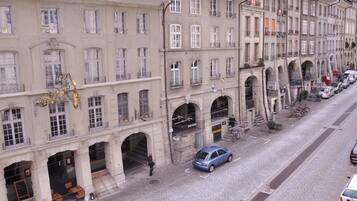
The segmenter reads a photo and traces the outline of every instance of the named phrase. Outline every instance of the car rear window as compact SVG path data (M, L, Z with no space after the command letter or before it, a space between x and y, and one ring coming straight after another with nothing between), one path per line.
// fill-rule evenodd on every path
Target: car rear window
M357 154L357 144L355 144L353 149L353 153L356 154Z
M343 193L342 195L350 198L357 198L357 191L356 190L346 189Z
M207 157L208 153L207 152L199 151L196 155L196 159L200 159L203 160Z

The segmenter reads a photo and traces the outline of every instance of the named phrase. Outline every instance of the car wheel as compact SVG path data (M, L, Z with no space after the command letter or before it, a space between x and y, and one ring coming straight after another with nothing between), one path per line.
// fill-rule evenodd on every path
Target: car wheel
M233 158L233 157L234 156L230 155L227 160L227 162L231 162Z
M213 172L215 169L215 168L212 164L209 168L209 172Z

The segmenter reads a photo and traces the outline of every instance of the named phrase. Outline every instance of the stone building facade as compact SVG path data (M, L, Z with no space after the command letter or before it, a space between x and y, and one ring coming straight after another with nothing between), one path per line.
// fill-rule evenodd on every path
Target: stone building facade
M197 148L221 139L228 128L228 117L234 116L238 118L238 109L236 104L238 100L237 91L237 67L238 63L237 54L237 1L233 0L222 1L216 0L203 1L198 0L190 1L172 1L165 15L165 42L167 47L165 51L166 59L166 76L164 71L161 72L167 77L167 99L162 100L164 104L168 103L168 111L169 131L173 137L172 142L174 161L184 161L192 157Z
M0 129L2 148L0 152L0 200L14 200L32 197L36 200L52 200L55 195L61 194L64 196L68 193L65 187L78 185L85 189L86 199L91 192L107 193L118 188L125 180L125 176L133 168L146 163L146 155L152 155L157 165L167 164L170 160L167 134L163 133L160 94L161 82L160 57L158 52L160 36L155 30L160 30L159 1L134 2L129 1L117 3L106 1L63 1L13 0L0 2L0 18L7 20L1 21L0 40L0 65L1 73L0 104L2 129ZM58 87L59 83L55 76L60 72L69 73L76 82L81 99L79 109L74 109L70 100L43 107L34 104L37 99Z

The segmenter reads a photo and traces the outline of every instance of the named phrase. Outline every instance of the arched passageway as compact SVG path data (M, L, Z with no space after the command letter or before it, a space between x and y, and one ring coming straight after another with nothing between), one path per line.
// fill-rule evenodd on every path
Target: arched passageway
M27 161L22 161L20 162L14 163L4 168L4 173L5 183L7 191L7 195L8 201L15 201L26 200L33 197L32 181L31 174L31 162Z
M148 148L148 143L147 136L143 133L134 133L136 134L132 134L126 138L123 142L121 146L122 155L123 163L124 173L126 173L139 167L143 166L147 164Z

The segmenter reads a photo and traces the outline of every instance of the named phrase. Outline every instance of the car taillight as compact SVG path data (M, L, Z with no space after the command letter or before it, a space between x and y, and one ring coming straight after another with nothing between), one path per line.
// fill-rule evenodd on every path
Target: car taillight
M343 201L342 197L341 196L339 201Z

